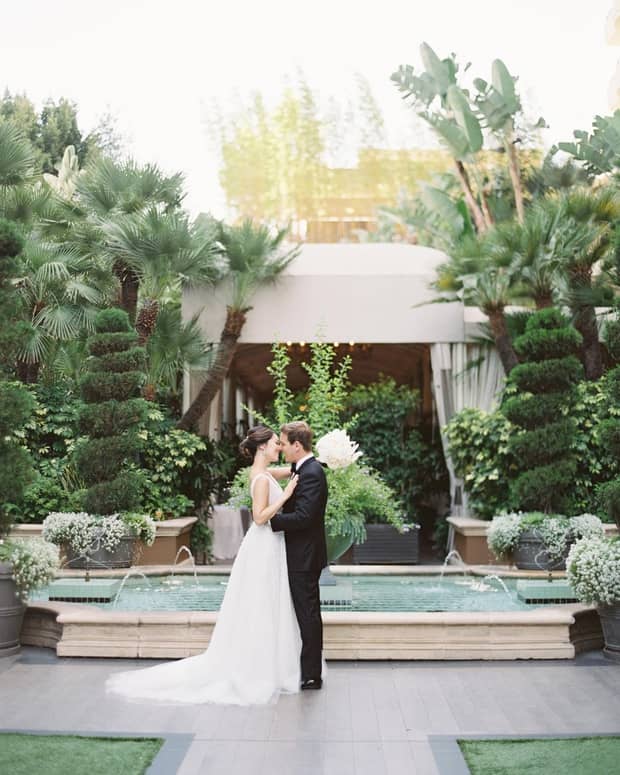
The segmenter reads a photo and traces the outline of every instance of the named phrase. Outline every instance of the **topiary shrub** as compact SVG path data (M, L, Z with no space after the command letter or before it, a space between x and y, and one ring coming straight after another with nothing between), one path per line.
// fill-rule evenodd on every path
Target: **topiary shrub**
M518 508L524 510L561 511L566 504L566 499L577 469L577 460L571 447L575 431L574 422L568 415L572 387L583 377L583 369L576 355L582 342L581 336L558 309L550 308L535 312L528 320L524 334L515 340L515 349L523 362L514 368L510 375L510 383L516 386L520 394L508 400L503 408L504 413L521 432L512 434L508 444L518 473L512 483L513 498Z
M91 357L87 363L87 371L80 383L82 397L86 405L80 413L79 426L89 437L77 446L74 459L76 470L88 486L83 505L88 513L101 515L138 510L141 504L142 478L138 471L127 470L132 462L136 462L140 442L134 430L133 418L138 421L144 416L146 404L138 398L145 374L136 367L143 368L145 360L144 350L136 346L137 334L132 331L127 313L119 309L109 309L99 312L95 320L95 334L88 339L88 346Z
M620 366L617 366L606 375L607 388L615 413L600 423L600 436L603 444L611 455L617 460L620 456L620 418L617 414L617 408L620 403ZM597 491L601 505L620 528L620 477L600 486Z

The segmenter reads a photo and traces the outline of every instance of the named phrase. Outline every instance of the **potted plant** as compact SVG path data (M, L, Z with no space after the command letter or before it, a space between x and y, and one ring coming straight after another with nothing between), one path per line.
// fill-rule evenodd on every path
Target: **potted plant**
M66 555L66 565L72 568L102 567L107 568L130 567L135 544L138 539L148 546L152 545L155 539L156 529L154 521L147 515L130 512L105 516L97 516L84 513L57 513L50 513L44 521L42 535L44 539L64 548Z
M505 514L494 517L488 529L487 540L489 548L498 559L510 558L518 568L528 570L563 570L566 566L566 558L570 547L578 538L596 536L601 537L605 534L602 523L596 515L586 514L569 518L559 514L544 514L539 512Z
M604 652L609 658L620 662L620 537L602 538L598 536L581 538L572 546L567 559L568 579L575 593L581 601L595 604L600 617L605 644Z

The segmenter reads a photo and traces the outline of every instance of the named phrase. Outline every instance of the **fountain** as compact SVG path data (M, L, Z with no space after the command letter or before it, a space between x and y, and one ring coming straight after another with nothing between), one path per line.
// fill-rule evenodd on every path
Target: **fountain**
M440 572L440 577L439 579L440 585L443 581L444 575L448 565L451 559L456 558L464 570L463 571L464 574L470 571L468 567L457 550L451 550L446 556Z
M188 555L188 559L191 560L191 566L193 570L194 581L197 586L198 584L197 571L194 557L188 546L181 546L176 553L174 561L171 567L172 570L170 578L165 582L170 585L181 584L181 581L175 579L175 572L178 559L181 553L184 552Z
M124 576L120 582L120 584L115 596L112 607L116 608L118 601L120 595L123 589L128 578L135 576L139 576L143 578L147 583L148 587L151 588L151 583L148 578L143 572L136 569L130 569Z

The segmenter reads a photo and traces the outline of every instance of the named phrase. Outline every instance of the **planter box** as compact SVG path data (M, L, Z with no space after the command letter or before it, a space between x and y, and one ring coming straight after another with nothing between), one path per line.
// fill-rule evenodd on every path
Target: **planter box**
M608 606L598 606L597 610L599 614L605 642L604 651L605 655L616 662L620 662L620 604Z
M150 547L144 546L143 542L138 542L134 556L134 562L138 565L172 565L179 550L183 546L189 547L191 529L197 518L192 516L156 522L156 536L154 544ZM41 537L42 523L27 523L13 525L9 534L10 539Z
M109 551L103 547L95 551L89 553L88 557L83 556L76 554L69 546L65 547L65 553L66 561L63 567L74 569L83 569L98 570L110 568L127 568L131 566L136 542L136 538L128 536L122 538L117 546L113 551Z
M377 525L371 524L366 526L367 538L363 544L354 544L353 549L353 563L358 564L417 564L419 560L419 526L412 526L406 533L399 533L397 529L390 525Z
M541 570L545 571L562 570L566 570L566 559L570 547L567 543L562 559L556 561L551 559L544 548L543 541L539 534L536 530L528 530L521 533L513 554L513 561L517 568L524 570Z
M458 552L464 563L471 565L492 565L498 562L490 551L487 544L487 532L490 522L471 517L461 517L451 516L447 518L453 537L453 548Z
M0 563L0 657L9 656L18 652L20 648L20 632L26 607L17 595L15 583L12 577L12 566L8 563Z

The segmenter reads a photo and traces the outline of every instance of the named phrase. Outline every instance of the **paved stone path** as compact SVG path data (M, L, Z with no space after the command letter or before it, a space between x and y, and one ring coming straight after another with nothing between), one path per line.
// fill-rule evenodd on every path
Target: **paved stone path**
M514 736L620 733L620 666L606 660L599 651L586 654L573 661L529 662L329 662L329 675L322 691L282 697L276 705L266 707L178 706L132 703L104 694L104 683L110 673L156 663L130 660L57 658L49 649L24 648L19 656L0 659L0 729L95 733L168 735L165 749L149 772L155 775L233 775L455 775L466 772L455 757L455 736L503 735Z

